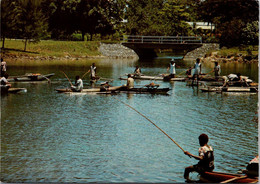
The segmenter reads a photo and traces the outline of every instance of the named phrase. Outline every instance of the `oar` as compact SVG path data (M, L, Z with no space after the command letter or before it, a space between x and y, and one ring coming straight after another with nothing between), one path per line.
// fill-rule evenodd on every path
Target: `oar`
M226 180L222 182L219 183L227 183L240 179L248 177L246 175L242 175L244 176L235 177L231 179Z
M50 83L51 83L50 79L46 77L43 75L41 76L49 81L47 82Z
M163 133L172 141L184 152L185 152L183 148L176 142L166 133L154 123L144 115L129 105L118 99L112 96L112 98L113 98L120 102L129 107L135 111L146 119L151 123L158 129Z
M187 71L185 69L184 71L178 74L179 75L183 74L183 73Z
M65 72L61 71L65 76L68 80L71 85L72 87L73 85L72 83L66 74Z

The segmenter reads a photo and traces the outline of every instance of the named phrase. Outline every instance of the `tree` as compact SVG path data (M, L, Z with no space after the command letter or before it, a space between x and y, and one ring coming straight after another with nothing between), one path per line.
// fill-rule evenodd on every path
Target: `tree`
M186 22L189 18L189 13L187 13L186 5L181 3L176 0L159 0L155 1L151 0L129 0L127 3L127 8L126 17L128 21L127 27L127 31L129 34L152 35L161 36L168 35L176 35L180 34L184 35L188 33L189 26Z
M4 48L5 40L5 38L10 38L14 36L13 33L14 35L15 29L14 31L15 23L15 17L17 12L14 11L15 9L16 2L14 1L6 0L2 0L1 3L1 37L3 41L2 44L2 48Z
M43 13L41 9L41 0L36 0L38 1L32 0L19 0L17 5L16 8L17 15L15 19L16 23L17 34L18 32L20 36L20 37L25 40L25 44L24 51L26 51L27 42L38 42L47 32L47 25L46 18Z
M207 22L212 22L216 25L217 33L221 35L220 39L221 45L230 46L235 46L243 43L242 36L243 31L248 23L252 24L251 23L258 20L259 14L259 2L256 0L248 0L244 1L236 0L206 0L200 2L200 8L199 12L197 12L201 19Z

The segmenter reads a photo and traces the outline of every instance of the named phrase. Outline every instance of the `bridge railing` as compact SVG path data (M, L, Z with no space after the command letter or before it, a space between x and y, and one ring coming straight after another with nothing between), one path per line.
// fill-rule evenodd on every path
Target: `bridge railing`
M201 44L202 42L202 37L192 36L146 36L128 35L124 35L123 38L123 42L128 43L153 43L170 44L186 44L184 43L193 44Z

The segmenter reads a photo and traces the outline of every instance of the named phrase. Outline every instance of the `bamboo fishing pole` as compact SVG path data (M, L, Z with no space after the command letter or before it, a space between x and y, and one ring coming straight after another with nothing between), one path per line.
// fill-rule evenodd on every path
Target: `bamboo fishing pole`
M65 72L61 71L65 76L68 80L71 85L72 87L73 85L72 83L66 74Z
M186 151L175 141L165 132L154 123L148 118L144 115L135 109L131 106L116 98L112 96L112 98L113 98L120 102L129 107L135 111L146 119L151 123L158 129L163 133L173 142L184 152Z
M81 80L82 79L84 78L86 74L90 72L90 70L89 70L82 76Z

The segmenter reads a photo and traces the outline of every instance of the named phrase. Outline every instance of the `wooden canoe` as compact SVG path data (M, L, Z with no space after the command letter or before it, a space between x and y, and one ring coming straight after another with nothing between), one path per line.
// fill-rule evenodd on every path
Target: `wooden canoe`
M114 91L119 90L119 89L123 87L121 86L113 86L115 87L110 87L106 89L108 90L104 90L104 89L99 87L95 88L84 89L80 92L76 92L71 90L72 89L66 88L68 89L56 89L57 92L62 93L96 93L101 92Z
M164 80L164 77L160 76L148 76L144 75L138 76L132 75L133 80L134 79L141 80ZM175 77L177 78L172 78L168 81L184 81L187 79L183 77ZM120 77L119 79L122 80L127 80L127 78Z
M7 79L9 83L10 82L24 82L39 81L47 80L54 75L56 74L52 73L50 74L43 75L41 74L26 74L22 76L11 76Z
M258 181L258 177L254 177L252 178L246 175L233 174L229 173L215 172L206 172L200 175L200 180L203 182L212 183L210 182L217 183L257 183Z
M223 87L222 90L222 92L251 92L255 93L258 92L258 87Z
M11 88L8 86L2 86L1 84L1 94L13 93L17 93L22 91L26 91L28 89L24 88Z
M120 92L129 93L143 93L158 94L167 94L167 92L171 89L167 88L145 88L147 87L143 88L132 88L128 89L127 87L121 87L123 88L119 89Z

